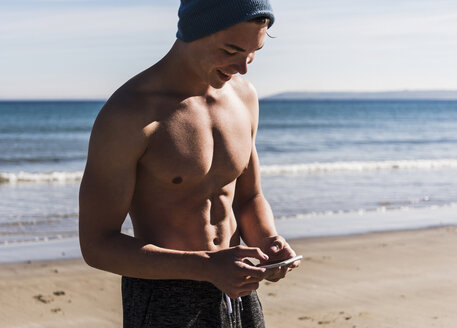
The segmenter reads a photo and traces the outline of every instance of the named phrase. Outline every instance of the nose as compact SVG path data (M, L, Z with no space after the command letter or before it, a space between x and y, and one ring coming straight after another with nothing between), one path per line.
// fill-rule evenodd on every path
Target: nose
M254 59L254 53L250 53L248 56L241 59L237 66L237 71L241 74L243 75L247 73L248 70L247 65L251 63Z
M247 58L243 58L243 60L242 60L238 63L237 64L236 68L237 72L238 72L243 75L246 74L248 69L247 68L248 63L249 63Z

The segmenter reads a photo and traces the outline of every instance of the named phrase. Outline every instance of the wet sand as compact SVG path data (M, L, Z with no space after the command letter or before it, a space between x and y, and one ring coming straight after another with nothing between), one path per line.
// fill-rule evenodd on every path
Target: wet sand
M290 241L297 253L304 256L301 267L290 273L287 278L277 283L262 282L259 291L268 327L370 327L377 328L390 327L413 328L428 327L455 327L457 323L457 313L454 309L457 299L457 228L453 227L434 229L378 233L351 236L301 239ZM122 327L120 290L120 277L90 268L81 259L69 260L0 264L0 327Z

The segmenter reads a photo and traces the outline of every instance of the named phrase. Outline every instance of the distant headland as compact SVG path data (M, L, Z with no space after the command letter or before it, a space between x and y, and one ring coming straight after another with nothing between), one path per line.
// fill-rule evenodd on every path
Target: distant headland
M260 100L268 101L281 100L457 100L457 90L403 90L399 91L390 91L368 92L285 92L264 97Z

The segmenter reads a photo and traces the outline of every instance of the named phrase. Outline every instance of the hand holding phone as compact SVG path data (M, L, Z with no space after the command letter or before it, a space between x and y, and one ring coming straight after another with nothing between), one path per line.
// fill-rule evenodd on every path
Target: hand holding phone
M278 268L276 267L286 266L294 262L302 259L304 257L301 255L297 255L299 256L296 256L286 260L280 262L262 265L258 265L258 267L267 269Z

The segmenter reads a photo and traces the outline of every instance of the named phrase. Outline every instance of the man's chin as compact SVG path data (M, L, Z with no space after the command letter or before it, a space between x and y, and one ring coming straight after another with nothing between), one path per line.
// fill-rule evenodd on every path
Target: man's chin
M220 89L224 87L227 82L223 81L212 81L214 82L210 83L211 87L213 87L215 89Z

